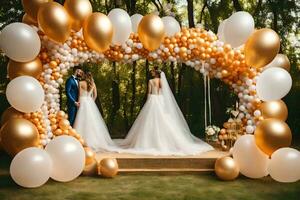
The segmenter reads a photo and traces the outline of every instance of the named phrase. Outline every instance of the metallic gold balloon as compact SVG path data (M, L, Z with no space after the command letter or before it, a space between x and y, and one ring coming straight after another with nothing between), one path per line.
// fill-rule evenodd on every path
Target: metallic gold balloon
M233 180L238 177L239 173L239 167L237 163L233 160L233 158L227 156L227 157L218 158L215 163L215 172L218 177L222 180L228 181Z
M96 156L94 151L90 148L88 147L84 147L85 153L85 165L89 165L93 163L95 159L95 155Z
M36 22L37 22L37 17L39 8L45 3L54 1L52 0L22 0L22 3L24 10L29 17Z
M27 14L26 13L23 15L22 22L27 24L30 25L38 26L37 22L33 19Z
M15 155L22 150L29 147L37 147L39 144L39 138L38 131L34 124L33 124L27 120L18 118L12 118L6 123L2 127L0 133L2 146L7 153L13 156Z
M1 126L3 126L6 122L12 118L22 118L22 116L24 113L18 111L12 107L10 107L6 109L3 113L1 117Z
M275 57L278 54L280 46L280 39L276 32L271 29L265 28L264 28L254 32L249 38L246 43L245 48L244 47L246 64L249 66L258 68L263 67L267 64L271 62Z
M281 100L276 100L278 101L270 101L262 103L260 107L261 112L264 119L273 118L280 119L278 120L286 121L288 116L288 109L285 103Z
M66 0L64 4L64 6L68 13L72 21L71 23L72 27L73 30L78 31L80 30L82 26L85 19L86 18L90 15L92 14L92 6L89 0Z
M265 67L279 67L284 69L288 71L290 71L290 62L287 56L283 54L277 54L275 58L273 59L271 63L270 63Z
M266 119L260 122L256 128L254 135L257 146L265 153L270 156L273 152L280 148L284 147L288 147L291 145L292 137L291 131L288 125L284 122L280 120L269 118L271 119Z
M22 62L18 62L11 60L9 62L7 68L7 72L9 76L10 80L11 80L19 76L28 75L26 76L31 76L35 78L39 78L39 77L43 71L42 63L38 57L32 61L24 63Z
M108 49L111 43L113 35L113 28L112 24L107 16L101 13L96 12L91 15L84 21L83 28L83 33L84 39L88 46L94 50L100 52L102 52Z
M71 20L67 12L63 6L58 3L54 2L50 2L43 4L40 8L38 14L38 21L40 29L51 39L55 41L60 43L64 43L66 41L70 34L71 30Z
M100 172L101 176L109 178L111 178L117 175L118 171L118 164L116 159L112 158L105 158L100 161Z
M163 22L160 17L154 14L149 14L145 16L144 16L140 22L138 26L138 36L140 40L144 46L147 50L152 51L158 48L162 42L164 38L165 34L165 31Z
M87 165L85 165L85 167L82 173L83 175L88 176L92 176L97 175L98 165L97 160L95 159L93 159L91 163Z
M63 130L67 130L70 126L70 122L66 119L62 119L59 123L59 127Z

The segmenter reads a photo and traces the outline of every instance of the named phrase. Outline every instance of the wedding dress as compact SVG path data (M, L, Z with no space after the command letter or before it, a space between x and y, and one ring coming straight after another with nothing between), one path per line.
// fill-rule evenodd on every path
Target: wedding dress
M115 145L110 136L108 130L104 121L92 97L92 89L90 92L83 90L80 95L79 99L80 105L76 117L74 125L75 130L80 134L86 143L88 147L92 148L95 152L104 151L111 151L115 149Z
M193 155L208 151L213 150L213 147L194 136L191 133L187 123L179 107L178 106L166 79L164 72L161 72L161 88L155 83L154 79L150 80L150 93L146 102L125 139L116 141L123 149L118 152L122 152L138 154L163 155Z

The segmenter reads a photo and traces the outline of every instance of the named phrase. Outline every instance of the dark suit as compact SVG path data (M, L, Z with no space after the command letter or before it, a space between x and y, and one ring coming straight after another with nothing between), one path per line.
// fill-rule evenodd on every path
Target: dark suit
M76 78L72 76L67 79L65 89L66 89L67 101L68 113L69 119L71 126L73 126L76 116L77 111L77 107L74 103L78 101L79 88L78 90L78 80L74 79Z

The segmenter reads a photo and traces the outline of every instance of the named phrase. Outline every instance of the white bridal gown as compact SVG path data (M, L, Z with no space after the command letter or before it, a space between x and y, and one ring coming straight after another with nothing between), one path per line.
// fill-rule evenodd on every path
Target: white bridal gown
M149 84L151 93L149 95L147 101L139 114L127 136L124 140L115 140L123 149L118 152L122 152L139 154L162 155L193 155L208 151L213 150L213 147L192 135L186 122L182 114L170 89L164 73L162 71L161 76L161 90L156 84L154 80L152 79Z
M83 91L79 98L80 106L77 113L74 125L75 130L80 134L88 146L97 152L100 151L111 151L116 148L110 136L106 125L92 97L92 89L90 92L86 91Z

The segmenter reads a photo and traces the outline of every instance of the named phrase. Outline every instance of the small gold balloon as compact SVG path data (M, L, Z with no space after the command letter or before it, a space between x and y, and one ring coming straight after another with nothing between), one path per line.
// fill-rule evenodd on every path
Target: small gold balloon
M95 159L95 155L96 156L94 151L90 148L88 147L84 147L85 153L85 165L89 165L93 163Z
M33 19L27 14L26 13L23 15L22 22L27 24L30 25L38 26L37 22Z
M1 117L1 126L3 126L6 122L12 118L22 118L22 115L25 114L17 110L12 107L10 107L6 109L3 113Z
M55 41L60 43L64 43L66 41L70 34L71 30L71 20L67 12L63 6L58 3L54 2L50 2L43 4L40 8L38 12L38 23L41 30L51 39Z
M273 118L280 119L278 120L286 121L288 116L288 109L285 103L281 100L276 100L278 101L270 101L262 103L260 107L261 112L264 119Z
M275 151L280 148L287 147L291 146L292 136L291 131L288 125L284 122L280 120L269 118L271 119L266 119L260 122L256 128L254 135L257 146L265 153L270 156Z
M227 156L227 157L218 158L215 163L215 172L218 177L222 180L226 181L230 181L235 179L238 177L239 173L239 167L237 163L230 157Z
M22 0L22 3L24 10L29 17L36 22L37 22L37 18L39 9L43 4L48 2L52 2L54 0Z
M87 165L86 164L82 173L83 175L88 176L92 176L97 175L98 169L98 164L96 159L93 159L91 163Z
M32 61L24 63L22 62L18 62L11 60L10 59L7 68L7 72L10 79L11 80L19 76L25 76L23 75L31 76L35 78L39 78L39 77L43 71L42 63L38 57Z
M22 150L29 147L37 147L39 144L39 134L37 129L34 124L33 124L27 120L18 118L12 118L2 126L0 133L2 146L7 153L13 156L15 155Z
M280 39L276 32L271 29L265 28L258 30L253 33L246 42L244 52L245 50L245 56L246 64L249 66L259 68L263 67L267 64L271 62L275 57L278 54L280 46Z
M165 30L163 22L160 17L154 14L149 14L145 16L144 16L140 22L138 26L138 36L140 40L144 46L147 50L152 51L158 48L162 42L164 38L165 34Z
M117 175L118 171L118 164L116 159L114 158L105 158L100 161L100 170L99 168L101 176L109 178L111 178Z
M69 128L70 124L70 122L66 119L62 119L59 123L59 127L63 130L67 130Z
M84 21L83 28L83 33L84 39L87 45L92 49L96 51L101 52L106 51L111 43L113 35L113 27L111 22L109 18L105 15L101 13L96 12L91 15Z
M86 18L90 15L92 14L92 6L89 0L66 0L64 4L64 6L70 16L70 17L72 21L71 23L72 27L73 30L78 31L80 30L82 26L85 19Z
M266 66L267 67L279 67L284 69L288 71L289 73L290 69L290 62L287 56L283 54L277 54L275 58L273 59L271 63Z

